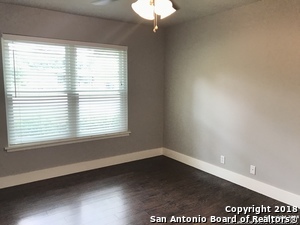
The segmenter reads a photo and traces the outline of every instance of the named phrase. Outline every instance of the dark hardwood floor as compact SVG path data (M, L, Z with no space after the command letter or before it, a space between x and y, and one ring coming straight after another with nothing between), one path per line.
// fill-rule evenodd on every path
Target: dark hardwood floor
M206 173L162 156L153 158L100 169L47 180L0 190L0 225L104 225L109 224L113 225L126 224L134 225L151 224L150 219L160 222L166 217L169 224L173 216L180 217L184 216L189 218L193 216L198 218L207 219L206 224L226 224L224 218L233 217L238 213L229 213L225 211L225 206L239 207L270 206L272 212L258 215L254 213L241 214L242 217L271 215L276 216L284 215L299 222L299 212L281 213L274 212L276 206L282 206L285 211L294 209L282 203L251 191ZM219 223L212 223L211 216L220 217L223 221ZM171 223L175 225L184 223ZM189 224L201 224L195 222Z

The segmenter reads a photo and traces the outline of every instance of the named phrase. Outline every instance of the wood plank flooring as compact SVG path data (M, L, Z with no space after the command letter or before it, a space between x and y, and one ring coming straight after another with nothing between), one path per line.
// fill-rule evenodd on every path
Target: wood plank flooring
M0 190L0 225L7 225L132 225L155 224L150 222L150 217L157 222L167 218L168 224L184 224L179 222L169 223L172 216L181 217L195 217L207 219L206 224L223 224L227 222L213 223L210 216L222 217L233 217L236 213L225 213L225 206L232 206L237 207L268 206L272 207L272 212L258 215L272 215L276 216L283 215L288 217L292 216L299 223L299 212L287 213L274 213L275 206L282 206L287 209L287 205L198 170L162 156L153 158L100 169L52 179ZM256 216L255 212L247 215ZM190 224L201 224L195 222Z

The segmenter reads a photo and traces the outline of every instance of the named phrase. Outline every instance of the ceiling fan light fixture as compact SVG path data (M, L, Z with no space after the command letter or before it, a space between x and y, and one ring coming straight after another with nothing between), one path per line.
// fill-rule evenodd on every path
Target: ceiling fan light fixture
M137 0L136 2L131 5L133 10L140 16L145 19L150 20L154 20L154 28L153 30L155 33L158 28L157 23L157 19L159 15L161 20L169 16L175 12L176 12L176 10L173 6L173 5L172 1L168 0Z
M148 0L138 0L138 1L134 3L131 5L133 10L140 16L145 19L150 20L154 20L154 5L150 3L152 2Z
M155 14L160 15L160 18L163 19L169 16L175 12L176 11L173 7L173 5L171 1L167 0L156 0L155 3Z

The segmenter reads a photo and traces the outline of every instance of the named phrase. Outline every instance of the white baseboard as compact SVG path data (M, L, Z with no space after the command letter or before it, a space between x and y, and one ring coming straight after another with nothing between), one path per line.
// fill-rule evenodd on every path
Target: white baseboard
M300 208L300 196L289 192L264 183L239 174L233 172L197 159L171 150L166 148L157 148L138 152L121 155L105 158L89 161L72 164L41 170L25 173L4 177L0 177L0 189L33 182L52 178L71 174L91 170L105 167L124 163L144 159L162 155L183 163L216 176L254 191L290 205L296 206Z
M259 181L250 178L219 167L200 160L171 150L164 147L163 151L163 155L193 167L211 174L239 185L259 193L272 198L290 205L300 207L300 196L295 194L275 187Z
M47 179L62 176L80 172L101 168L105 167L124 163L139 160L153 157L157 156L162 155L164 149L160 148L148 150L132 153L121 155L105 158L89 161L77 163L46 169L30 172L4 177L0 177L0 189L33 182Z

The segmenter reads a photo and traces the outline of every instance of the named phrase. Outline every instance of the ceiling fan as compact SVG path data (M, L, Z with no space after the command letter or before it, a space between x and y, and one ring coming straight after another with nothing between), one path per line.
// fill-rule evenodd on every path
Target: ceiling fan
M154 20L154 27L153 32L155 32L159 29L157 24L158 18L163 19L169 16L178 10L179 10L179 7L172 1L174 0L137 0L136 2L131 5L133 10L140 16L145 19L150 20ZM113 2L117 1L119 0L96 0L91 4L96 5L106 5Z
M115 1L118 1L116 0L95 0L97 1L93 1L92 4L95 5L106 5Z

